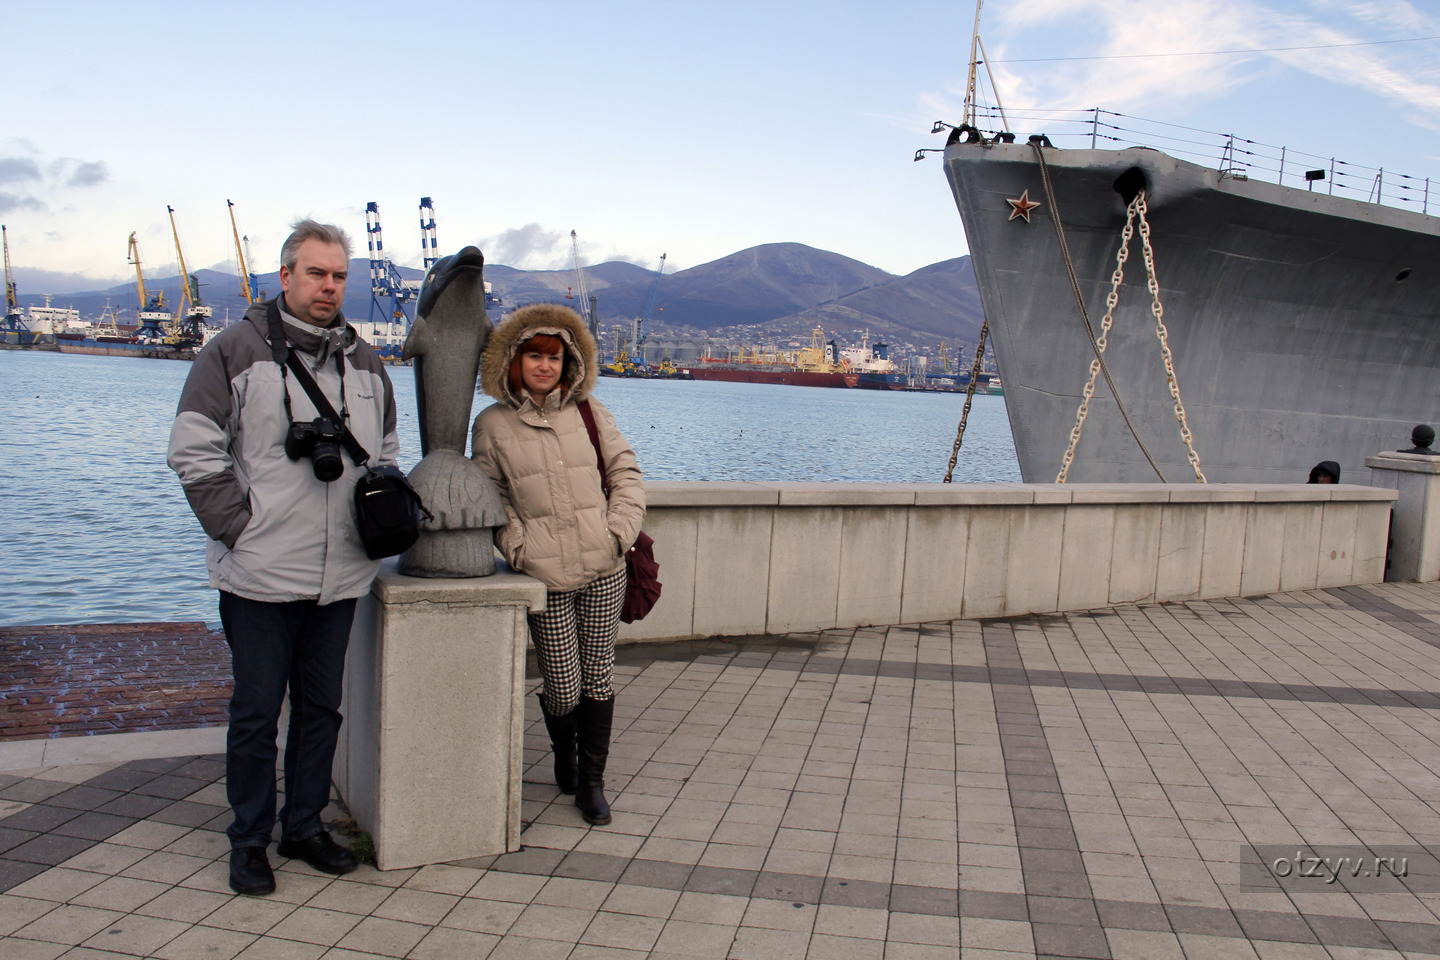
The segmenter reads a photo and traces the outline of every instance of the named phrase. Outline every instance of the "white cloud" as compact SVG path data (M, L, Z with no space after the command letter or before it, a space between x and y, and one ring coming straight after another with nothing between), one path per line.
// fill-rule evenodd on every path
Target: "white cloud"
M98 277L76 272L57 271L17 266L14 271L17 286L22 294L42 292L59 296L70 293L102 291L123 282L127 279L124 275Z
M64 185L68 187L85 187L94 186L104 182L109 179L109 167L102 161L91 161L87 162L77 162Z
M31 157L9 156L0 158L0 184L13 185L14 192L0 192L0 215L15 212L46 212L52 209L52 202L59 202L55 192L62 187L87 187L97 185L109 179L109 167L102 161L82 161L66 158L51 161L43 165ZM37 153L29 141L13 138L6 142L19 146L26 153Z
M507 229L480 242L487 263L527 270L563 270L574 269L574 254L569 233L557 230L548 230L538 223L533 222L520 227ZM581 265L588 267L604 262L623 261L652 268L656 265L648 258L614 250L599 252L597 247L581 237L578 241Z
M1262 8L1221 4L1206 0L1175 0L1162 6L1135 0L1040 0L1008 8L1002 25L1024 28L1061 26L1055 20L1066 20L1070 29L1095 35L1095 42L1083 49L1086 56L1118 58L1044 64L993 63L1002 90L1015 89L1014 106L1077 109L1099 106L1122 111L1142 110L1157 102L1172 102L1178 98L1222 96L1254 78L1254 68L1249 57L1153 56L1256 46L1257 29L1268 29L1269 12ZM1025 47L1009 41L989 49L995 62L1026 57Z
M481 246L487 262L530 270L551 270L564 268L569 252L566 236L558 231L548 231L539 224L533 222L518 228L510 228L482 242Z
M1215 100L1287 67L1381 96L1406 109L1414 124L1440 129L1440 42L1336 46L1411 36L1440 36L1440 20L1405 2L1351 2L1312 0L1308 3L1236 4L1219 0L1172 0L1162 5L1146 0L1024 0L997 10L987 47L1005 107L1011 111L1101 108L1126 112L1144 112L1165 104L1172 113L1177 102ZM1115 58L1071 61L1016 62L1043 55L1031 44L1064 33L1075 56ZM952 89L920 98L937 116L959 117L964 80ZM1228 50L1274 49L1284 47L1321 48L1219 56L1152 56Z
M1309 5L1321 14L1346 15L1364 23L1380 26L1395 39L1403 34L1432 35L1437 25L1435 17L1424 13L1405 0L1311 0Z
M23 211L44 212L47 208L44 202L29 196L0 192L0 214L6 214L17 211Z
M43 179L38 166L32 159L17 157L5 157L0 159L0 183L12 183L30 180L37 181Z

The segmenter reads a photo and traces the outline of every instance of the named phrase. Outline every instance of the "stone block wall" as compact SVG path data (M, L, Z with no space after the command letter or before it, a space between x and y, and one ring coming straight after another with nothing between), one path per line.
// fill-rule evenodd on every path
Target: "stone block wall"
M655 539L663 597L646 621L622 626L621 641L814 631L867 625L1078 610L1124 603L1200 599L1383 581L1392 490L1357 485L1003 484L829 484L825 483L647 482L649 509L644 529Z

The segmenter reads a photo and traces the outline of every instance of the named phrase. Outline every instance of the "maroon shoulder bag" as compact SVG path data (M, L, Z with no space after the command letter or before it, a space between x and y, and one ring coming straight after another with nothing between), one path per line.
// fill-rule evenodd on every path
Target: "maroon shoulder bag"
M651 610L661 594L662 585L658 578L658 563L653 556L653 539L642 531L625 555L627 578L626 594L620 615L621 620L628 623L643 619ZM597 426L589 402L585 399L576 403L597 456L597 464L607 502L611 492L606 468L599 441Z

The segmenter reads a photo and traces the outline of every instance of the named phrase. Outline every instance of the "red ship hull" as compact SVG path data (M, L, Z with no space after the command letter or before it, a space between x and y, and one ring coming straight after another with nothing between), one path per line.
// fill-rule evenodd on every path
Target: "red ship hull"
M791 370L757 366L753 369L736 366L719 366L699 364L682 369L696 380L705 380L750 383L759 383L838 388L855 388L859 382L858 374L850 373Z

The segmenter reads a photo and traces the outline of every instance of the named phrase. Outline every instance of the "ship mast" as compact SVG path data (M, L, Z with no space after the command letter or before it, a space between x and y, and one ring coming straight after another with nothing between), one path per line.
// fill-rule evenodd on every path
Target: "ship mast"
M999 90L989 64L989 60L980 35L979 24L983 0L977 0L972 36L964 111L964 123L978 129L976 121L977 89L977 66L983 61L995 96L996 106L1001 116L1002 125L1007 130L1011 129L1000 100Z
M967 82L963 122L975 127L976 80L977 76L977 55L980 37L979 32L979 25L983 0L977 0L969 59Z

